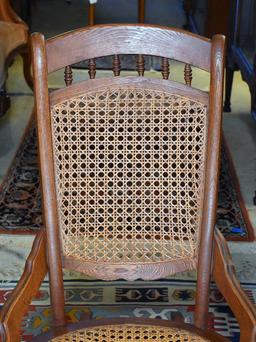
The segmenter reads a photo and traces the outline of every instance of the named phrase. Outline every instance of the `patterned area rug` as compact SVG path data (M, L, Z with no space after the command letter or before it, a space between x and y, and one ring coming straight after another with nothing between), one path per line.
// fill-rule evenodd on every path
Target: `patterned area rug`
M145 284L143 281L129 282L120 281L110 282L78 280L65 281L66 314L69 321L76 322L83 318L88 313L94 318L117 317L133 317L156 318L166 319L193 323L195 292L195 281L167 280L152 281ZM233 342L239 342L239 326L233 314L221 294L212 283L210 295L209 322L209 328L214 330L227 337ZM29 312L22 325L23 337L23 341L30 341L35 336L48 330L51 320L51 313L49 299L49 293L48 282L44 282L37 296L30 307ZM1 284L0 291L1 305L14 287L16 283L11 283ZM256 303L256 284L243 284L243 287L253 303Z
M0 232L5 233L26 233L30 234L36 233L42 224L41 207L41 199L39 185L39 176L37 154L37 140L33 119L28 126L16 155L7 175L2 184L0 194ZM217 223L218 227L228 240L235 240L248 241L253 240L253 231L245 208L241 196L237 179L228 149L224 140L222 151L222 160L218 201L218 206Z

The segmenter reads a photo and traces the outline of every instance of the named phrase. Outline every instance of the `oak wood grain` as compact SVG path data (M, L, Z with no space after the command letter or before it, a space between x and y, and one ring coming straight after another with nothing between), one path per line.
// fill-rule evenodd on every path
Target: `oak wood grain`
M111 55L122 54L140 54L163 57L174 59L190 64L210 72L210 63L211 45L210 40L178 29L172 28L148 25L116 25L113 24L109 25L97 25L74 31L58 36L58 38L53 38L47 41L46 52L48 57L54 54L55 58L48 58L48 73L83 60ZM67 54L67 45L71 53Z
M167 262L165 261L163 262L127 264L123 263L116 264L96 262L88 262L70 257L63 257L63 264L65 268L74 270L78 272L81 272L90 276L107 281L111 280L124 279L130 281L141 279L146 280L153 280L173 275L177 273L195 269L197 264L197 258L192 259L190 258Z
M35 99L37 124L38 129L37 131L39 144L40 170L44 208L47 208L44 213L44 222L47 234L47 256L49 260L49 273L50 281L51 301L53 308L54 327L65 325L66 321L64 310L64 292L62 270L61 248L59 236L58 221L58 215L56 199L56 192L54 178L54 170L52 144L45 144L46 141L52 142L51 133L49 129L50 125L49 97L48 90L46 86L47 82L47 62L45 52L45 43L42 35L34 35L32 38L33 73L33 75L36 81L34 90L36 95Z
M205 181L202 199L203 210L203 214L201 218L201 228L200 245L198 261L198 274L200 274L197 283L196 303L195 316L195 325L202 329L206 328L208 316L209 296L209 292L211 272L213 236L216 219L218 184L220 161L221 132L222 118L222 108L223 86L225 40L224 36L220 35L215 35L212 40L211 61L211 72L210 85L209 106L208 139L207 152L207 156L205 172Z

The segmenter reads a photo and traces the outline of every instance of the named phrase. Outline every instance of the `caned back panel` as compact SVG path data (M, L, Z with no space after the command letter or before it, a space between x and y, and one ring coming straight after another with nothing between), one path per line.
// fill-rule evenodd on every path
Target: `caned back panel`
M59 100L52 101L51 107L53 143L57 196L63 256L93 265L122 265L129 269L129 265L178 264L178 268L168 269L168 273L176 272L182 263L183 268L193 268L196 264L203 192L207 123L207 101L199 101L193 94L193 90L185 85L176 87L173 81L173 91L164 86L162 80L147 80L137 77L133 85L126 84L122 77L105 87L89 90L88 82L93 85L95 81L87 81L87 91L83 93L81 85L78 93L69 86L69 95L64 98L59 90Z

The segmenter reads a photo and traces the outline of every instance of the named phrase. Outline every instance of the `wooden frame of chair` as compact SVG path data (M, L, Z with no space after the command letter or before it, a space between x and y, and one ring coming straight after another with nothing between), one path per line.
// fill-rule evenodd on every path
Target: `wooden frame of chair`
M38 81L35 87L38 127L40 127L38 134L41 141L51 140L49 128L50 124L49 104L49 97L46 86L47 74L51 72L85 59L90 60L99 56L111 54L118 55L124 53L132 54L138 51L143 54L157 55L162 57L173 58L192 65L203 68L212 72L210 91L209 118L209 124L208 137L209 141L220 141L220 135L222 104L223 51L224 47L224 40L220 35L213 38L212 48L210 41L178 30L170 29L164 31L156 27L149 27L128 25L120 32L120 26L110 25L100 27L76 31L58 38L49 40L44 48L43 36L33 36L34 61L40 61L40 68L34 67L34 76ZM207 155L206 177L205 192L210 194L205 201L203 213L202 226L207 228L202 230L201 243L203 247L200 251L199 258L198 272L204 275L198 283L199 290L197 298L196 319L196 327L205 328L208 309L208 296L210 277L211 254L215 219L217 188L219 157L219 146L217 142L214 146L210 145ZM55 272L61 269L61 263L60 242L58 238L58 221L57 206L55 198L54 171L52 162L53 158L53 152L49 145L47 150L40 150L40 156L42 172L45 176L42 181L44 191L44 204L47 209L46 223L49 245L56 245L48 249L49 260L53 262L50 272L51 281L53 285L51 290L53 307L56 326L63 325L65 319L63 315L64 311L59 309L64 307L64 297L60 298L62 291L58 291L63 287L62 278L62 272ZM131 41L127 48L122 46L120 42L127 34L126 42L134 33L136 36L136 30L140 30L141 40L143 36L147 38L143 42L136 39ZM64 54L65 46L69 46L71 52L76 50L76 54ZM156 36L159 44L153 44ZM197 51L206 51L199 56ZM46 64L46 55L49 57ZM165 36L167 31L169 35Z
M181 30L144 25L103 25L74 31L49 40L45 43L43 36L38 33L32 37L33 47L34 73L38 131L42 180L46 232L42 231L37 238L21 281L14 292L14 296L8 300L0 315L1 322L0 329L3 341L18 341L18 335L13 327L18 327L20 320L17 314L18 308L23 315L30 299L35 293L48 268L49 272L54 321L54 332L58 334L77 328L67 326L64 314L64 294L62 274L62 268L66 258L62 258L56 197L56 185L54 181L54 174L52 140L50 129L51 125L50 104L48 89L48 73L71 65L81 60L90 60L105 55L133 54L146 55L155 55L160 57L180 60L186 64L185 71L185 79L188 86L191 82L191 73L190 64L205 70L211 73L209 103L208 111L209 115L207 130L209 143L207 147L204 190L205 196L202 209L200 244L198 260L198 273L202 275L198 278L196 303L195 322L196 328L206 330L209 296L209 289L212 266L215 279L220 290L225 296L230 306L238 318L241 329L241 342L254 341L256 334L256 314L253 306L246 297L235 277L234 269L224 240L218 232L214 233L217 198L217 187L221 129L222 95L224 56L224 37L217 35L211 41ZM68 87L63 92L59 92L57 96L64 97L72 89ZM36 264L40 261L42 265L39 274L35 275ZM186 94L200 94L186 87ZM214 341L224 341L225 339L215 335ZM72 78L70 74L66 81L69 86ZM122 79L116 78L115 82L122 84ZM163 74L164 79L168 73L167 67ZM108 81L101 80L102 87L105 81L108 88ZM203 336L212 338L206 331ZM165 80L162 87L169 87ZM134 83L141 82L135 78ZM123 41L127 42L124 47ZM46 239L47 246L45 251Z

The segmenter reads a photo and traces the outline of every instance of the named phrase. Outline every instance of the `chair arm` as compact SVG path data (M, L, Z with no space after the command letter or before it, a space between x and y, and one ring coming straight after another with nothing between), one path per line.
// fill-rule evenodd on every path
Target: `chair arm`
M256 341L256 309L250 301L241 287L236 275L235 268L231 258L228 246L223 236L217 228L214 235L214 253L213 257L214 261L213 268L213 273L214 279L220 291L225 298L239 323L240 329L240 342L252 342Z
M24 316L27 312L32 299L37 293L44 278L47 272L46 249L46 235L44 230L41 230L36 236L30 253L26 261L24 270L21 278L10 296L5 303L0 313L0 342L21 342L21 322Z

